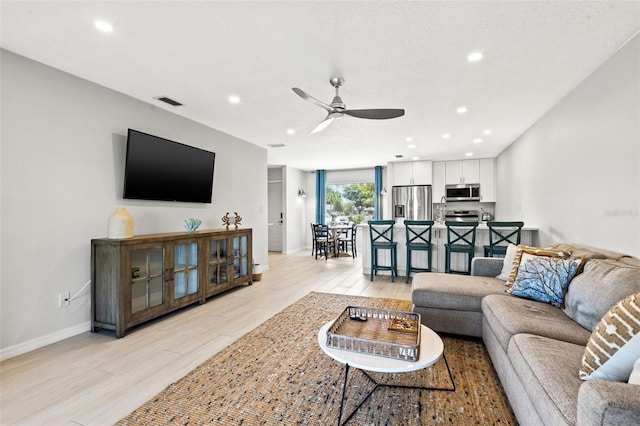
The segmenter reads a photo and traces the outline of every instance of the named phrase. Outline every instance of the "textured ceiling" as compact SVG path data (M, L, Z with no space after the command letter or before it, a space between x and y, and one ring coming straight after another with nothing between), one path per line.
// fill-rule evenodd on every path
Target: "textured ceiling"
M434 160L461 158L469 151L477 158L496 156L608 58L640 29L640 1L607 1L467 1L293 1L153 1L63 1L59 2L1 1L1 47L123 93L261 146L284 144L284 148L268 148L269 164L283 164L306 170L368 167L396 160L395 155ZM340 94L349 108L405 108L406 116L391 120L368 120L346 117L336 121L323 132L308 134L326 115L322 109L297 97L290 89L296 87L329 104L334 92L328 81L333 75L346 78ZM113 23L114 31L109 35L94 30L93 21L99 18ZM185 104L174 108L153 99L165 95ZM468 63L467 55L480 50L485 57L478 63ZM241 102L232 106L227 99L232 94L239 96ZM459 116L455 109L464 104L469 111ZM416 147L408 148L408 137ZM482 137L483 143L471 142Z

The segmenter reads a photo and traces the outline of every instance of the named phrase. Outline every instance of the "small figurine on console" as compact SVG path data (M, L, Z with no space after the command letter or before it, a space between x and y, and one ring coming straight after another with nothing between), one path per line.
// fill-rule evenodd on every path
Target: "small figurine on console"
M230 225L230 219L229 212L227 212L222 218L223 225L225 225L226 230L228 230Z

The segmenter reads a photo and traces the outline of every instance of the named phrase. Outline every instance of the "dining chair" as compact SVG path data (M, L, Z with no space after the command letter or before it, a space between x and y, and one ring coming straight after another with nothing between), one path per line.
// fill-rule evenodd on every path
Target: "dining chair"
M474 256L475 248L476 229L478 225L478 222L445 221L447 232L447 242L445 245L445 273L456 273L470 275L472 260ZM467 271L457 271L451 270L451 255L454 253L462 253L467 255Z
M356 243L356 239L357 225L353 224L350 227L346 228L346 232L340 234L338 240L338 244L339 248L344 252L348 252L349 246L351 246L351 254L353 258L357 257Z
M335 240L331 234L327 225L317 224L314 227L315 246L316 248L315 255L315 259L319 258L318 257L319 253L321 257L324 255L326 261L330 253L335 253Z
M521 237L521 230L525 223L521 221L502 222L494 221L488 221L487 225L489 229L489 245L484 245L484 257L494 257L497 255L504 257L509 244L519 245Z
M311 255L313 256L315 253L316 249L316 245L315 228L314 229L315 224L311 223L310 222L312 241L312 251Z
M432 253L431 246L433 221L424 221L404 220L406 237L406 282L409 282L411 272L430 272L432 263ZM427 268L412 266L411 261L413 251L426 252L427 256Z
M370 234L371 246L371 271L370 280L373 281L373 277L380 271L391 271L391 281L394 282L397 274L397 252L396 247L397 243L393 241L393 233L395 222L394 220L380 220L376 221L372 220L368 222ZM382 265L379 263L378 250L389 250L390 254L390 265Z

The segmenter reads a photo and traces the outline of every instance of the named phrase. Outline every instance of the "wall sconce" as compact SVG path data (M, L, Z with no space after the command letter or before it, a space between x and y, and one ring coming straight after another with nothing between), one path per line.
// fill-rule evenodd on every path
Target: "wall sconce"
M298 197L305 198L307 197L307 195L305 191L303 190L305 189L299 189L298 192Z
M380 193L380 195L387 195L387 191L386 188L383 187L383 188Z

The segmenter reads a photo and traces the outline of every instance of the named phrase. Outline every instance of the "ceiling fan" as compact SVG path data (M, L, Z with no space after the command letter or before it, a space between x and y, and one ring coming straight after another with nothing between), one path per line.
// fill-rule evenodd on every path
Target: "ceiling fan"
M371 119L389 119L403 116L405 112L404 109L368 109L348 110L339 95L339 89L344 83L344 78L334 77L329 80L331 85L335 88L335 95L330 105L328 105L314 98L299 88L292 88L293 91L302 98L326 110L328 113L327 117L314 128L311 133L319 132L327 127L335 119L340 118L346 115L358 118Z

